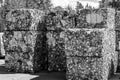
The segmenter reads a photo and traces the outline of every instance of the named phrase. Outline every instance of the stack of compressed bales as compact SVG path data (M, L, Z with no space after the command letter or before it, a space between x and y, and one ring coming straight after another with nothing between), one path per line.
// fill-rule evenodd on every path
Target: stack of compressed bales
M64 41L65 43L64 38L64 34L65 34L63 29L62 28L62 27L58 19L60 19L56 17L58 16L51 17L50 15L48 19L47 17L47 21L46 25L47 23L50 25L47 25L47 33L46 35L47 39L46 46L47 44L48 54L48 71L65 71L66 69L66 62L65 49L64 44L65 46ZM50 24L51 22L52 24L52 25Z
M50 30L48 29L47 33L46 32L46 28L45 30L41 25L42 25L41 23L39 24L41 26L38 27L33 27L38 25L37 23L36 25L37 22L36 21L40 19L42 19L38 17L42 14L38 15L36 14L38 14L36 9L43 10L50 8L51 5L49 0L5 0L6 5L5 6L6 9L9 9L7 10L5 10L3 14L4 14L3 17L8 17L10 18L6 21L4 26L6 26L5 29L7 31L15 31L13 32L18 31L38 31L38 35L39 34L43 35L35 38L41 38L42 37L42 42L39 41L40 39L36 41L36 39L34 41L37 43L39 43L38 46L38 47L41 47L41 45L39 46L39 44L43 43L42 44L42 54L40 54L42 57L36 60L40 60L37 62L40 62L41 60L41 63L39 64L43 63L42 62L46 64L44 64L40 65L42 66L42 65L46 65L47 61L48 61L49 67L48 65L49 71L53 70L60 71L58 70L62 71L66 69L65 66L65 61L66 63L65 56L64 47L63 40L60 40L64 38L59 38L57 41L57 36L55 35L60 35L61 31L57 30L58 31L54 30L52 32L51 28ZM27 18L31 18L31 15L29 15L29 13L26 13L24 14L28 17L24 18L24 17L19 18L19 15L20 14L24 13L25 12L18 12L20 13L18 14L14 14L15 13L13 12L10 13L9 10L10 10L19 9L24 10L24 8L31 9L33 9L30 13L31 14L31 12L35 10L36 12L32 14L32 16L36 17L32 21L29 19L25 19ZM49 33L53 34L56 40L56 42L57 48L56 46L53 48L53 47L48 46L49 41L49 37L47 41L46 40L46 36L48 32L49 35ZM17 16L17 20L16 23L14 17L10 16L10 17L8 16L12 13L13 13L15 17L16 16ZM53 58L52 58L50 53L52 53L56 56ZM41 49L37 48L36 50L33 51L36 51L38 50L38 53ZM58 53L59 53L57 56L56 53L57 50L57 52ZM58 57L58 61L56 61L57 58L55 57ZM52 67L52 64L56 66ZM46 60L44 61L42 61L42 58L44 60ZM9 20L13 20L12 21L8 21ZM30 26L29 28L26 26ZM59 48L63 47L62 48L62 49ZM60 59L61 61L61 62L59 61ZM45 68L47 67L45 66L44 66ZM43 26L45 27L44 24ZM48 51L48 56L47 54ZM8 13L9 11L9 15ZM35 22L36 22L35 24L34 22ZM57 24L56 22L55 24ZM47 46L46 44L47 42ZM50 49L52 48L52 50ZM55 49L56 49L55 51L54 49ZM61 52L62 50L62 54ZM11 26L8 26L9 25ZM36 33L37 35L37 32ZM36 45L37 47L37 44ZM49 49L46 49L47 48ZM45 56L47 57L44 57ZM53 64L54 63L56 64Z
M72 13L74 14L68 15L71 14L66 12L68 11L65 11L63 15L63 19L61 19L61 23L63 24L64 28L67 28L65 29L70 28L86 28L90 29L95 28L100 28L98 29L102 28L106 28L107 13L107 9L83 9L85 8L81 9L76 13ZM65 15L67 16L64 16Z
M66 75L68 80L72 80L73 79L77 80L79 79L83 80L86 79L90 80L94 79L98 79L100 80L101 78L100 74L102 73L101 69L102 61L102 54L101 54L103 46L102 45L102 39L103 33L102 33L98 31L82 30L74 31L68 30L70 31L66 31L65 46L66 53L67 57L67 70Z
M115 27L114 23L115 17L114 19L115 13L116 12L112 9L108 9L110 8L106 9L105 10L105 14L108 14L104 16L107 18L103 19L102 20L100 24L99 22L99 26L98 28L94 27L97 25L95 24L91 23L89 27L88 25L92 22L89 22L89 18L88 20L84 20L87 22L82 22L83 26L79 25L71 28L70 26L70 29L66 30L65 39L65 53L67 57L66 61L67 65L67 67L66 78L69 80L104 80L108 80L109 75L112 71L113 74L116 70L117 64L117 54L115 50L115 41L116 41L115 37L115 33L114 29ZM101 9L96 11L100 11L100 15L104 10ZM102 22L105 20L104 25ZM93 29L88 29L91 28ZM113 66L115 67L110 67Z
M104 30L106 29L100 30L87 30L83 29L85 30L71 31L71 30L66 32L65 44L65 48L67 57L67 71L66 75L68 80L72 80L73 79L77 80L80 79L82 80L86 79L91 80L107 80L107 79L109 72L111 63L112 55L113 54L115 54L115 50L114 48L115 44L112 42L115 42L114 38L112 39L110 38L115 36L115 32ZM112 51L113 49L114 51Z
M44 15L44 13L42 11L30 9L14 9L6 12L5 19L6 19L5 24L5 29L3 37L4 41L4 46L6 55L5 58L5 64L6 68L10 71L21 72L35 72L45 68L47 61L46 55L44 52L44 55L42 50L44 50L43 45L44 45L43 42L44 41L43 39L45 35L44 31L41 30L43 30L42 19Z

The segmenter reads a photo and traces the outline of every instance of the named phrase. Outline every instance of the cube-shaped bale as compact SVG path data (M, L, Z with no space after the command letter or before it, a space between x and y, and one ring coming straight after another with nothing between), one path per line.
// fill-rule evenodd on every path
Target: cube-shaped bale
M4 25L6 31L12 31L10 30L15 31L22 31L35 30L39 30L43 29L43 25L44 26L42 22L43 22L44 12L39 10L33 9L15 9L17 10L14 9L12 10L10 10L6 11L5 16L5 21L6 19L5 23L5 27Z
M36 31L5 31L3 37L4 41L5 55L6 53L5 60L5 66L9 71L22 72L36 72L43 69L47 67L47 54L43 53L44 48L43 47L43 42L44 32Z
M114 25L115 21L115 9L109 8L105 9L81 9L78 13L77 11L76 15L72 16L67 16L70 17L66 20L69 24L64 27L68 28L89 28L87 29L96 28L100 28L98 29L104 28L115 29L115 23ZM67 21L68 20L70 21Z
M66 31L65 44L66 55L69 56L93 56L102 57L102 52L101 54L103 46L102 43L104 33L103 32L99 30L95 31L94 29L92 30L88 29L84 30L82 29L74 31L71 30L73 29Z
M115 48L115 43L116 39L115 36L115 32L114 30L104 29L70 29L66 31L65 40L65 53L68 58L67 59L67 72L66 76L68 80L85 80L83 79L90 80L107 80L111 73L114 74L116 70L117 66L118 53L116 53Z
M107 9L81 9L78 13L76 17L77 25L77 27L76 25L75 28L103 28L107 27L105 26L107 18ZM73 27L75 26L70 27L72 28Z
M51 71L65 71L66 69L66 62L65 49L65 45L64 41L65 43L64 39L65 33L64 31L54 30L55 31L52 30L50 31L48 31L46 35L47 37L47 41L48 55L48 70Z

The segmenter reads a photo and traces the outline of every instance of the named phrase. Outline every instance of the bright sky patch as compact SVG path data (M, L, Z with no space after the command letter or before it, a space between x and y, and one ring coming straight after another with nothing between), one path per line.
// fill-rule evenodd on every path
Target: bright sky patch
M65 7L69 5L73 8L75 8L77 3L76 4L77 1L81 2L84 6L88 4L96 8L100 7L99 6L99 5L98 1L101 1L99 0L52 0L53 6L58 6Z

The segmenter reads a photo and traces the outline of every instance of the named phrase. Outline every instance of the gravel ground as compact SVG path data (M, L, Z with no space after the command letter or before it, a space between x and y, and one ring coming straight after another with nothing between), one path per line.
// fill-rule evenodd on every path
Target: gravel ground
M0 80L66 80L65 77L65 73L61 72L60 73L56 72L48 72L50 73L46 72L43 72L37 73L33 75L32 74L28 74L18 73L6 72L6 70L4 66L4 62L5 64L4 60L0 60Z
M0 80L66 80L65 77L65 73L51 72L52 73L43 72L32 75L33 74L28 74L18 73L6 72L6 69L4 67L4 62L5 64L4 60L0 60ZM116 73L111 79L108 80L120 80L119 77L120 79L120 73Z
M16 73L18 74L14 73L10 73L6 72L6 69L4 67L4 62L5 64L4 60L0 60L0 80L30 80L36 77L40 77L37 75L24 74Z

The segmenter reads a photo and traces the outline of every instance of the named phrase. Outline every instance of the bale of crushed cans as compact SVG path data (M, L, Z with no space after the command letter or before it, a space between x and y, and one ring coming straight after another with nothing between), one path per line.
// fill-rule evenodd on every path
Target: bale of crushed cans
M103 28L108 28L112 29L113 28L114 30L114 27L107 27L114 24L112 23L115 22L115 10L111 8L106 8L108 9L103 8L97 9L83 9L85 8L81 9L76 13L72 15L69 15L65 18L61 19L61 23L63 24L64 28L68 29L69 28L85 28L89 29L96 28L102 29Z
M43 59L47 56L43 54L42 53L42 36L43 38L42 32L36 31L8 31L4 32L4 38L3 36L4 42L4 46L6 55L5 58L5 63L6 69L7 67L9 71L22 72L33 72L37 70L39 69L37 68L41 69L45 67L43 67L44 65L42 64L45 64L45 59Z
M95 56L100 57L103 55L101 54L103 46L102 45L102 41L103 33L101 32L97 32L93 30L93 31L88 30L90 29L86 30L86 31L81 29L81 30L74 32L76 31L69 31L71 30L66 31L66 35L69 37L65 38L66 42L65 40L66 55L69 56L69 55L72 56Z
M97 9L93 10L87 9L81 9L80 11L80 15L78 12L78 16L76 19L77 23L76 26L70 25L72 26L68 26L69 29L66 30L65 41L65 53L67 58L66 61L67 67L66 76L67 80L104 80L108 80L109 76L110 76L116 72L117 66L118 53L114 50L116 50L116 44L115 23L115 10L110 8L106 8L108 9ZM92 20L91 16L93 16L94 17ZM98 20L100 17L101 21ZM95 14L95 16L94 15L92 14Z
M42 29L43 29L43 25L39 25L42 24L42 20L43 18L44 12L40 11L41 10L31 9L19 9L13 10L15 9L11 10L6 10L6 12L4 14L5 17L4 17L6 21L5 20L5 24L4 28L5 26L5 31L27 31L32 30L36 31L37 30L38 31Z
M42 46L46 45L44 43L46 39L45 38L45 33L43 29L42 18L44 15L44 13L42 11L30 9L19 9L15 10L8 10L5 15L5 20L6 20L4 24L5 24L5 29L3 37L4 41L5 55L6 53L5 60L5 64L6 68L10 71L21 72L36 72L43 69L47 68L47 53L43 52L45 51L45 48Z
M117 66L117 53L115 51L115 31L111 31L104 28L102 29L72 29L66 30L65 41L65 53L67 57L66 61L67 65L67 69L66 76L67 80L101 80L107 80L108 78L108 76L111 70L114 72L112 72L113 74L116 70ZM115 68L111 68L111 65L115 66L113 67Z
M106 26L105 27L107 16L107 9L81 9L80 11L79 9L79 13L78 11L74 16L70 16L66 21L68 22L67 20L69 20L69 25L70 26L65 26L68 28L90 28L88 29L95 28L105 28Z

